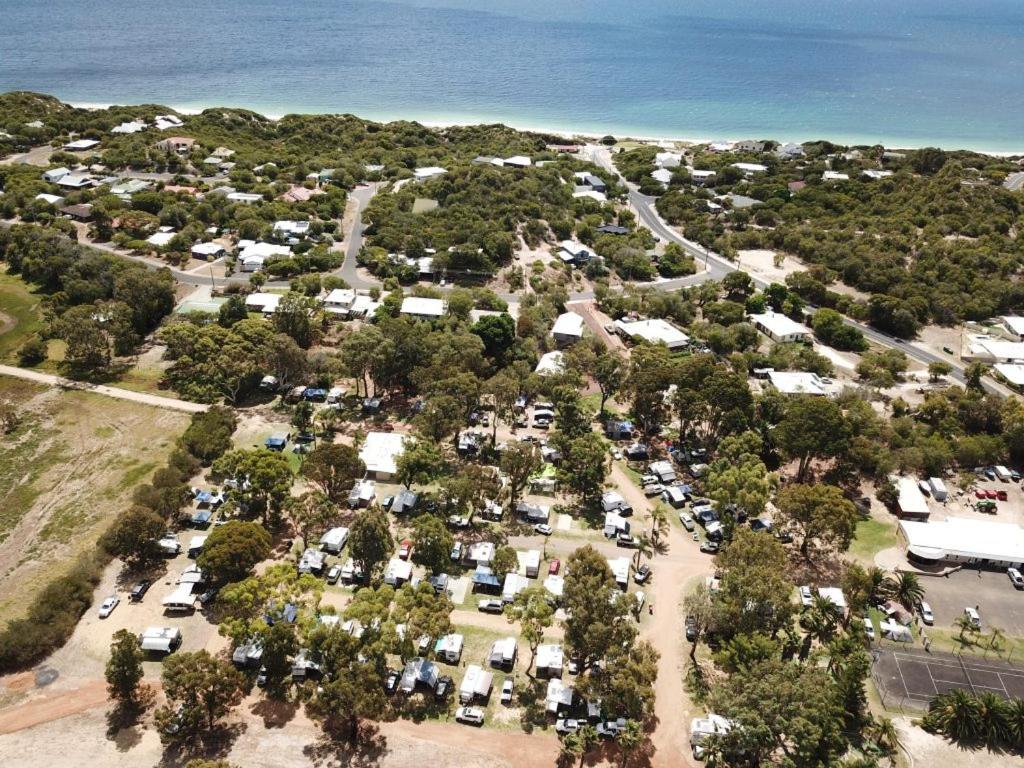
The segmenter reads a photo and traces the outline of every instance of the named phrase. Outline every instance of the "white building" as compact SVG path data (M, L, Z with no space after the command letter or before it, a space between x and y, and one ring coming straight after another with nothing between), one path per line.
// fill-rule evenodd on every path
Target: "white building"
M666 168L659 168L650 174L653 179L667 186L671 181L673 176L673 172Z
M447 170L441 167L433 166L417 168L414 171L414 176L417 181L423 181L432 178L438 177L447 173Z
M467 667L465 675L460 685L459 694L460 702L467 704L477 698L486 699L490 694L493 684L493 673L484 669L478 665L472 664Z
M848 606L845 596L841 588L833 587L819 587L817 590L818 595L832 604L841 611L845 612Z
M531 158L521 155L505 158L503 161L504 166L522 168L530 167L532 164Z
M654 162L657 167L662 169L669 168L679 168L683 157L680 153L665 151L656 154Z
M1012 386L1018 388L1024 388L1024 364L1014 363L998 363L993 366L996 373Z
M460 660L464 644L464 637L462 634L455 633L442 636L436 641L434 650L437 657L451 664L458 664Z
M262 268L267 260L274 257L291 257L291 251L289 247L284 245L279 245L263 242L246 242L248 243L243 246L238 258L242 271L257 271ZM242 241L238 244L242 247Z
M562 314L556 319L551 332L557 344L571 344L581 340L583 335L584 319L579 315L572 312L567 312Z
M999 318L1005 328L1019 340L1024 341L1024 316L1003 316Z
M302 238L308 235L310 231L310 222L306 221L281 220L274 223L273 232L276 237L284 238L291 237Z
M763 313L749 315L749 319L757 329L776 342L809 342L812 337L812 332L808 327L795 321L783 314L770 311Z
M56 181L57 185L63 187L71 189L83 189L94 185L95 181L92 177L86 174L70 173L62 176Z
M930 514L926 499L920 489L917 481L910 477L901 476L892 478L896 486L898 497L897 503L900 517L927 521Z
M561 601L564 591L564 577L559 575L548 575L543 582L543 587L552 597L557 602Z
M176 235L176 233L172 231L158 231L149 237L146 241L150 244L159 247L166 247L173 239Z
M539 574L541 559L541 551L532 549L530 550L516 552L518 563L518 570L520 574L528 578L536 578Z
M441 318L445 313L446 309L445 302L441 299L411 296L404 298L401 308L400 313L413 318L431 320Z
M556 375L561 374L564 370L564 357L562 352L558 351L552 351L542 355L534 371L541 375Z
M940 563L961 563L971 565L975 564L1000 567L1021 567L1024 562L1024 529L1018 524L965 518L948 517L942 521L921 522L917 521L901 521L899 525L900 533L907 545L908 559L929 564Z
M967 353L962 356L965 361L980 362L997 364L1001 363L1006 364L1024 363L1024 341L1007 341L979 335L971 338L968 343Z
M229 201L248 205L263 201L263 195L253 193L235 192L229 192L226 196Z
M703 185L710 183L716 178L716 171L710 170L693 169L690 172L691 179L694 184Z
M65 198L61 196L44 193L39 193L34 199L43 201L53 206L60 206L65 202Z
M509 573L505 576L502 592L503 602L508 603L514 602L516 596L530 585L529 579L517 573Z
M849 174L827 170L823 172L822 180L826 182L847 181L849 180Z
M489 566L493 560L495 552L495 546L493 542L477 542L470 546L464 558L466 562L475 565Z
M100 142L96 140L86 139L75 140L64 145L63 149L70 152L79 152L88 151L94 149L100 145Z
M562 671L564 660L563 649L561 645L555 644L542 644L537 647L536 660L536 671L538 676L553 677L560 677Z
M393 478L397 472L397 459L404 450L406 436L400 433L388 432L369 432L358 454L366 466L367 476L381 480L387 480Z
M804 394L819 396L828 396L832 390L830 384L814 373L798 371L773 371L768 371L768 379L772 386L781 393L789 395Z
M397 587L409 581L412 576L412 563L407 560L403 560L399 558L392 558L389 562L385 571L384 582L389 585Z
M738 162L731 165L747 174L762 173L768 171L767 166L756 163Z
M623 589L628 588L631 563L630 558L624 557L618 558L609 558L607 562L615 578L617 584Z
M621 335L635 342L639 340L652 344L663 344L673 351L685 348L691 340L685 333L663 319L652 319L635 321L617 320L615 324L616 331Z
M335 527L324 533L320 540L320 545L323 550L336 555L343 549L349 536L349 529L346 527Z
M879 180L893 176L893 171L885 170L866 169L861 172L863 176L871 180Z
M197 259L207 260L219 258L225 254L225 249L221 246L212 242L201 242L193 245L190 250L192 256Z
M245 303L246 309L249 311L260 312L266 315L271 315L275 313L282 298L282 294L263 292L255 292L246 296Z
M516 637L509 636L495 641L492 644L488 658L488 662L490 666L501 668L510 668L514 665L518 651Z

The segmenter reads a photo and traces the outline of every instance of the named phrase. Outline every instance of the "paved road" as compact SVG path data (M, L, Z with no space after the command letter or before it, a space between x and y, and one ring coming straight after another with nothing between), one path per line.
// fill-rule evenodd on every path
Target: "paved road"
M1016 172L1008 175L1004 182L1004 187L1009 190L1014 191L1019 191L1024 189L1024 172Z
M350 198L356 202L357 206L351 230L344 240L335 244L335 251L344 249L345 259L343 265L336 271L353 289L367 289L381 285L379 281L366 279L360 275L357 269L357 256L363 244L363 235L366 225L362 217L363 212L370 201L383 185L378 183L359 187L351 192Z
M193 413L207 411L209 406L202 404L183 401L175 398L154 395L102 385L96 385L70 380L54 375L0 364L0 375L4 375L67 389L71 389L99 394L106 396L161 408Z

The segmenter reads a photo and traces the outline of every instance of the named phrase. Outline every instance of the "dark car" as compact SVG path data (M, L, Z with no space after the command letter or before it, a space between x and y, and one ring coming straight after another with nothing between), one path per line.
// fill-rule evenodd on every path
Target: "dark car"
M685 634L687 641L694 642L698 635L698 628L696 619L692 616L687 616L685 620Z
M133 602L141 602L144 596L150 587L152 582L148 580L141 580L132 587L129 594L130 600Z
M774 535L777 540L781 543L785 544L789 544L793 542L793 538L792 534L786 531L777 531Z
M385 690L387 694L394 694L398 687L401 677L401 673L396 670L389 670L386 677L385 684Z
M619 533L616 538L616 546L627 548L635 548L639 545L637 539L631 535L626 533Z
M454 683L453 678L447 675L439 677L435 689L435 698L440 701L445 700L450 694L453 689Z
M258 672L256 679L256 684L259 688L263 688L267 686L268 680L268 674L266 666L261 666Z
M199 601L201 605L206 605L212 602L216 597L219 591L218 587L213 587L200 594Z

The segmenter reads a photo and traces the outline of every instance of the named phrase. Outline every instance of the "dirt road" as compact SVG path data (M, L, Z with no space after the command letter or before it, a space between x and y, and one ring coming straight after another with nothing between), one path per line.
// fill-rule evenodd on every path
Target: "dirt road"
M58 376L6 365L0 365L0 374L59 387L90 392L106 396L161 408L176 410L191 413L208 411L209 406L180 400L173 398L132 391L103 385L93 385L69 380Z

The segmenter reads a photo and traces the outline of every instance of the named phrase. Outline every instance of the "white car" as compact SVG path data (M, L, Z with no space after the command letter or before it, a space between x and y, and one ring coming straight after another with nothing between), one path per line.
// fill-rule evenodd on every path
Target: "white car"
M930 605L926 602L922 601L919 605L919 611L923 622L927 625L932 625L934 621L934 615Z
M866 616L863 618L863 622L865 633L869 640L875 640L875 632L874 625L870 617Z
M610 451L613 459L622 461L623 455L622 451L618 448L614 448Z
M964 613L968 618L974 627L980 629L981 627L981 622L980 615L977 609L968 606L964 608Z
M534 526L535 533L545 536L549 536L554 532L551 526L547 524L538 524Z
M479 726L483 724L485 717L485 713L483 709L478 707L474 707L462 706L457 709L455 715L455 721Z
M107 618L113 611L120 602L119 598L115 596L110 596L104 600L99 609L98 613L100 618Z
M509 705L511 704L513 695L514 685L513 679L507 678L504 682L501 691L500 699L502 704Z
M1024 578L1018 569L1012 567L1007 569L1007 574L1014 587L1018 589L1024 588Z
M813 597L811 589L809 586L801 586L799 590L801 602L804 607L810 607L813 603Z
M680 512L679 517L680 521L686 530L690 532L694 531L695 527L694 521L692 517L688 514L684 512Z

